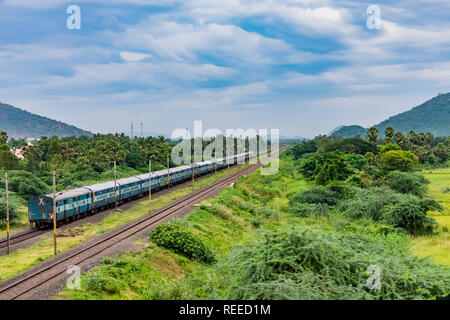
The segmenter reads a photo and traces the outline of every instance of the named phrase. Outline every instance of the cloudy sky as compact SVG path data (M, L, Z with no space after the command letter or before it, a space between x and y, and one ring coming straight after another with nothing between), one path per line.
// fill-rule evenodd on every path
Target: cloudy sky
M202 120L204 128L279 128L281 135L310 137L328 132L339 124L357 124L369 126L421 103L442 92L450 92L450 2L446 0L369 1L293 0L71 0L0 0L0 101L95 132L129 132L130 122L137 128L142 120L146 132L170 134L175 128L192 128L194 120ZM77 4L81 10L81 30L71 30L66 27L67 6ZM369 5L379 5L381 16L381 29L369 29L367 23Z

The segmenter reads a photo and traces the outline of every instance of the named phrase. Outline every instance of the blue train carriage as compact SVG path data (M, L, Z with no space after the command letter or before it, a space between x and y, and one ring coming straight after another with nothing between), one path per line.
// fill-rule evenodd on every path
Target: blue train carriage
M105 182L92 185L85 187L92 191L92 209L94 213L106 208L110 206L115 203L114 181Z
M125 178L117 180L117 186L118 190L117 195L119 203L120 202L128 201L128 200L136 198L141 197L143 193L142 188L142 180L139 176L135 176L133 177Z
M68 190L56 193L56 220L59 222L72 220L80 217L92 209L92 194L90 190L84 187ZM34 223L37 227L41 227L53 224L53 194L47 194L30 199L28 203L28 214L30 223Z

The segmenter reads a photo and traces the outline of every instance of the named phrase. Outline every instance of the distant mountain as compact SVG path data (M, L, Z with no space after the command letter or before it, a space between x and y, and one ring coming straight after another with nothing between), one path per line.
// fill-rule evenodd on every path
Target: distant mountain
M352 125L348 126L343 126L339 129L335 131L328 135L338 135L344 137L352 137L359 136L364 137L366 134L367 129L361 126L357 125Z
M326 135L330 136L331 135L337 131L344 127L344 125L340 125L338 126L332 130Z
M394 128L395 131L399 131L405 134L409 133L412 130L418 133L421 132L430 132L436 136L450 136L450 93L441 94L410 110L396 115L389 118L376 125L379 131L380 136L384 136L385 129L390 126ZM367 129L357 125L351 126L344 126L331 134L345 137L353 137L359 135L364 136Z
M7 104L0 103L0 131L5 131L10 138L39 138L42 136L53 136L64 137L69 136L92 135L91 132L83 130L71 125L45 117L34 114Z

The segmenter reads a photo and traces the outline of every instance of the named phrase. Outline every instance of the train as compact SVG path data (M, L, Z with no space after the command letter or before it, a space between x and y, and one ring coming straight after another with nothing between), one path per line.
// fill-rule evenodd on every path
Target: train
M56 203L56 218L57 224L60 224L81 218L89 214L93 214L116 205L116 196L118 205L128 201L142 197L149 194L149 184L151 188L152 193L168 187L173 184L177 184L190 179L194 176L201 176L220 169L239 163L246 161L252 156L252 152L249 152L240 154L218 159L209 160L162 170L152 172L150 184L149 182L149 173L129 177L116 180L116 192L114 181L110 181L71 189L56 193L55 199ZM31 198L28 203L28 216L30 224L38 228L50 227L53 223L53 194L47 194Z

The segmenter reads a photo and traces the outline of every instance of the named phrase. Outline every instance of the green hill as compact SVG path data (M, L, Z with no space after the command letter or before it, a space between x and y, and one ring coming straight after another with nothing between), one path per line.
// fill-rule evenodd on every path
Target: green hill
M62 137L69 136L92 135L91 132L83 130L71 125L45 117L34 114L7 104L0 103L0 131L6 131L9 137L14 138L38 138L42 136L55 136Z
M382 137L386 128L390 126L399 131L405 134L412 130L416 132L430 132L436 136L450 136L450 93L441 94L410 110L396 115L389 118L374 126L379 129L379 132ZM353 137L358 135L365 136L366 129L360 126L354 125L350 126L344 126L332 134L344 137Z

